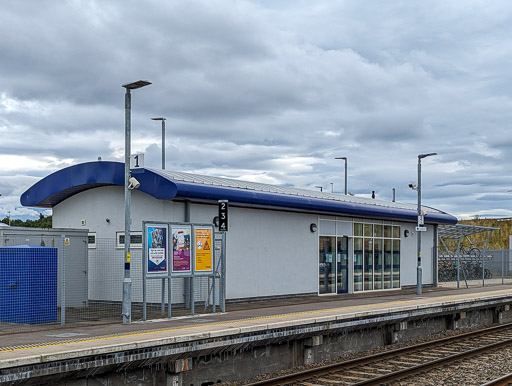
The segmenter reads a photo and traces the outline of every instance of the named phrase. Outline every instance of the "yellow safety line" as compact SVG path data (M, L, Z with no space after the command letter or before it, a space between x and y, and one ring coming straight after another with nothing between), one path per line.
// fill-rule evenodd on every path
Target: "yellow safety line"
M79 343L84 343L109 340L114 339L141 336L169 332L189 330L211 326L217 326L242 322L251 321L276 319L301 315L310 315L347 310L375 307L379 307L425 301L448 299L459 298L467 296L467 294L460 294L458 295L449 295L436 297L432 297L391 302L362 305L342 307L331 309L326 309L267 316L233 320L223 322L209 323L200 325L188 326L159 330L146 331L120 335L106 336L88 339L59 342L44 344L35 344L29 347L15 347L0 349L0 353L4 353L27 350L31 349L61 346ZM511 290L497 290L495 291L485 292L485 295L511 292Z

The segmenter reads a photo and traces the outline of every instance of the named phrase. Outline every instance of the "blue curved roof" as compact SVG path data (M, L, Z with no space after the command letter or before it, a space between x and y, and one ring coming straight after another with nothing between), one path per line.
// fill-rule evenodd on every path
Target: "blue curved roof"
M229 200L229 203L267 208L304 211L308 212L394 220L417 221L417 205L375 200L330 193L319 192L302 189L240 181L236 180L145 168L143 173L135 175L141 184L138 189L158 199L185 199L215 202L221 199ZM102 186L124 186L124 163L105 161L98 161L75 165L58 171L42 179L21 195L21 203L25 206L52 207L75 194L90 189ZM454 224L458 221L453 215L427 207L422 208L427 212L426 223Z

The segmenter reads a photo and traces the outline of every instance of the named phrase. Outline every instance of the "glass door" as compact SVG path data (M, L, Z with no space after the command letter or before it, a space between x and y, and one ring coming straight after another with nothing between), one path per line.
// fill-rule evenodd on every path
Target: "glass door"
M337 294L348 292L348 237L338 237L337 240Z
M320 236L319 239L319 293L322 294L335 293L335 275L336 275L334 262L335 250L335 237L325 236Z

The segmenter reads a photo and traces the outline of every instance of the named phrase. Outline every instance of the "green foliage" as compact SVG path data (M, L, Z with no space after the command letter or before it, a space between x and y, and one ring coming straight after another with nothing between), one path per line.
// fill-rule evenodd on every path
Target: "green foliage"
M20 227L39 228L43 228L47 229L52 227L52 215L46 217L39 213L39 219L35 220L31 220L29 219L25 220L17 219L10 219L10 225L13 226ZM10 218L6 217L1 220L2 223L9 224L9 219Z
M509 248L509 236L512 235L512 218L496 219L488 218L490 219L482 219L460 220L457 224L480 226L499 228L499 230L493 230L489 242L487 249L496 250ZM469 237L472 242L476 242L486 240L488 236L488 232L481 232L483 233L478 233Z

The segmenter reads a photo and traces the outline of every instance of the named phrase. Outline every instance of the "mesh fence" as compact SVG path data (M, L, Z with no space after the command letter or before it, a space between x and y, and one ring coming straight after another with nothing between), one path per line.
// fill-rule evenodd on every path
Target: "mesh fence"
M510 250L488 250L482 251L474 248L469 251L462 251L458 253L447 253L444 251L439 251L438 277L439 285L445 287L478 287L492 285L512 284L512 263Z
M32 235L23 234L17 235L11 234L3 238L0 250L0 334L72 324L113 323L121 323L124 270L124 246L115 239L90 239L84 236L70 236L58 234ZM170 278L172 316L191 315L193 303L195 313L213 312L213 292L216 294L215 304L219 306L220 279L215 279L215 291L213 276L208 277ZM142 302L143 298L143 252L141 246L131 245L132 321L141 320L143 316ZM168 315L168 279L147 280L147 319L160 318ZM217 263L220 259L220 243L216 241L215 255Z

